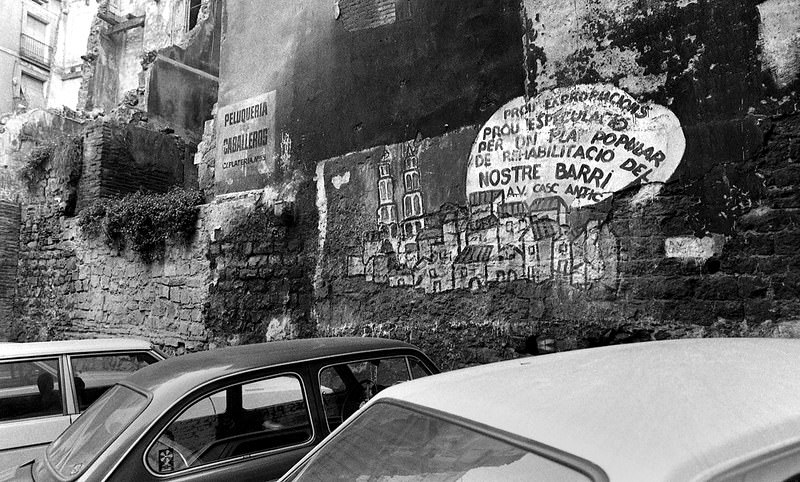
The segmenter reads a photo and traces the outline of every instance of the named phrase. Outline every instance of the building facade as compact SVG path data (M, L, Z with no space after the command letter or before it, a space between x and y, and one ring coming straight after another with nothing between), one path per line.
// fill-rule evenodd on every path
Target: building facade
M0 38L0 77L3 88L0 92L0 112L5 113L34 108L77 108L83 61L91 22L98 4L81 0L3 0L1 6L4 13Z

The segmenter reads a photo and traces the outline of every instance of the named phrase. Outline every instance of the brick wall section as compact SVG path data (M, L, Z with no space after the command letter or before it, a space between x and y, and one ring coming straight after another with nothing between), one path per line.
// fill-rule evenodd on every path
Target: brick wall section
M157 192L166 192L173 186L184 185L185 167L187 155L187 145L175 136L128 125L123 127L112 127L112 134L103 147L101 174L101 196L118 196L142 190Z
M83 169L78 188L78 211L98 198L118 197L141 190L153 192L165 192L174 186L197 188L197 170L192 161L194 149L176 136L130 125L122 126L109 122L99 122L87 128L85 132Z
M16 288L16 280L19 245L19 233L21 213L19 203L0 200L0 337L13 316L13 305Z
M188 246L178 243L167 247L164 261L145 265L133 252L112 250L102 239L86 238L77 226L77 218L64 215L65 179L50 178L45 181L44 196L23 204L18 240L20 248L16 282L17 292L16 304L19 308L21 317L12 321L5 331L8 338L22 340L108 336L134 336L150 339L170 352L201 349L207 345L206 330L201 322L203 305L207 293L208 263L204 231L199 229L197 242ZM196 188L196 177L191 170L191 149L175 136L134 126L98 121L83 130L83 161L78 188L77 212L99 198L117 197L136 190L165 191L177 184Z
M355 31L377 27L394 23L396 18L396 4L397 0L339 0L340 15L339 19L342 23L345 29L349 31Z
M78 187L78 193L77 210L79 211L90 204L93 201L101 197L103 193L102 188L102 160L106 156L105 151L112 136L111 125L104 123L98 123L89 127L85 130L83 156L84 156L83 163L82 172Z

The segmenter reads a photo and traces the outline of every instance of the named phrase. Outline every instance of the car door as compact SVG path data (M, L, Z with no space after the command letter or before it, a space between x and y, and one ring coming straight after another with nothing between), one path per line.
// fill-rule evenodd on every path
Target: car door
M142 440L115 472L112 480L144 480L187 481L194 480L235 482L273 480L279 477L306 454L319 440L319 416L310 412L317 403L309 398L315 392L309 383L308 371L302 364L277 370L261 371L244 376L228 377L192 394L180 403L180 407L170 411Z
M0 469L20 465L41 455L47 445L59 435L70 423L67 404L67 394L71 392L71 387L65 384L64 369L65 360L63 356L48 356L0 361Z

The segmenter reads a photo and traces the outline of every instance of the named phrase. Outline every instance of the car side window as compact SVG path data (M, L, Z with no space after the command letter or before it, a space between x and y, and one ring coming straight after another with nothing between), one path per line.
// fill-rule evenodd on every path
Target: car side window
M0 364L0 421L9 421L43 416L58 415L63 414L63 396L60 384L60 375L58 358L49 358L30 361L6 362Z
M414 357L388 357L334 365L323 368L319 375L321 393L326 413L326 419L330 430L334 429L378 392L389 386L416 378L428 375L428 370Z
M72 356L70 360L72 367L75 388L80 412L82 412L112 386L131 373L158 360L150 353L141 353L107 354L102 354L83 356Z
M262 380L234 385L215 392L195 402L174 419L148 449L146 459L148 467L157 474L166 474L223 460L304 444L310 441L313 435L307 400L300 380L297 376L288 374Z

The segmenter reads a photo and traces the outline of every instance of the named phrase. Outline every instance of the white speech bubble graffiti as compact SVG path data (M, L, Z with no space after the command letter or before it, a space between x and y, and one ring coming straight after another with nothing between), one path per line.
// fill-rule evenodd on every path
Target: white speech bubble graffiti
M545 92L527 101L522 96L510 101L495 113L481 129L472 147L467 171L466 188L468 198L477 199L473 193L492 192L491 198L506 204L516 204L521 207L513 212L525 212L525 206L534 206L540 198L559 197L567 207L574 208L592 205L635 183L666 182L678 165L685 150L685 138L677 117L664 106L642 103L613 85L579 85Z

